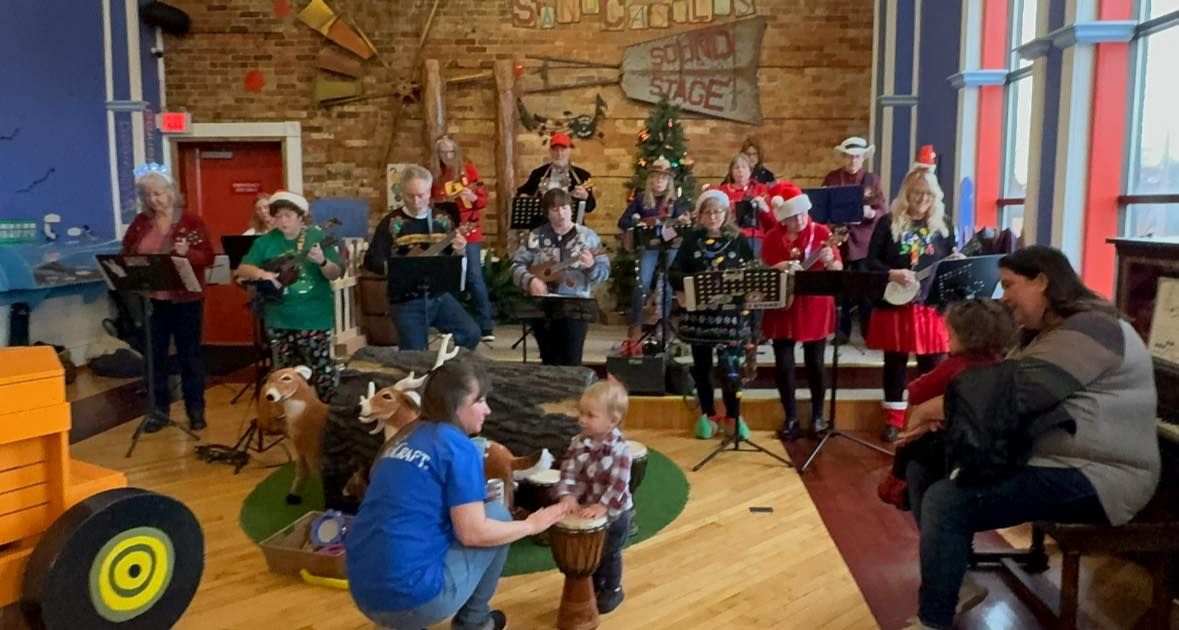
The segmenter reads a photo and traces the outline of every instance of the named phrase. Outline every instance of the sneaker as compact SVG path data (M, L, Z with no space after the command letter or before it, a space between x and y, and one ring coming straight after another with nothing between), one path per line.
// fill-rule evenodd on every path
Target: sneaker
M814 434L819 434L825 431L829 428L829 425L825 418L821 415L817 415L812 418L811 423L811 429Z
M597 594L597 609L600 614L606 614L612 612L621 604L624 599L624 594L622 588L618 588L602 591Z
M625 339L619 349L619 356L630 357L639 357L643 356L643 346L641 342L637 340Z
M490 621L491 623L490 630L505 630L507 627L507 623L506 614L500 610L492 610L490 614Z
M496 340L496 336L492 332L487 332L482 334L481 339L482 342L487 343L493 342Z
M988 590L975 582L968 576L966 576L960 588L957 605L956 604L955 615L962 615L985 600L988 594Z
M798 420L794 418L789 418L783 422L782 426L777 431L777 436L780 440L791 441L798 439L801 435L801 431L799 425Z
M710 417L706 414L702 414L697 421L695 427L695 436L699 439L709 439L716 435L718 424L714 417Z
M738 417L735 422L736 424L736 429L737 433L741 439L746 440L750 439L750 430L745 422L742 417Z

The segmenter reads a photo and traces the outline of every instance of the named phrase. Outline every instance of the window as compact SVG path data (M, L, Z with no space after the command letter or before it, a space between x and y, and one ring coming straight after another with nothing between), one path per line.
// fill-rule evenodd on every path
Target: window
M1002 201L999 208L999 228L1011 228L1016 235L1022 233L1023 219L1023 206L1022 201L1025 196L1028 177L1029 151L1032 128L1032 109L1033 79L1031 73L1031 62L1022 58L1018 53L1018 48L1036 38L1037 0L1013 0L1012 5L1011 20L1009 25L1010 69L1005 97L1004 126L1004 138L1002 156Z
M1173 60L1179 57L1179 28L1172 22L1167 26L1141 31L1135 42L1134 68L1135 86L1132 103L1133 119L1127 181L1130 202L1125 206L1122 225L1122 235L1136 237L1179 236L1179 120L1174 113L1175 103L1179 102L1179 88L1174 79ZM1143 17L1151 21L1179 10L1179 0L1143 0L1140 10ZM1151 199L1133 199L1143 195L1153 195Z

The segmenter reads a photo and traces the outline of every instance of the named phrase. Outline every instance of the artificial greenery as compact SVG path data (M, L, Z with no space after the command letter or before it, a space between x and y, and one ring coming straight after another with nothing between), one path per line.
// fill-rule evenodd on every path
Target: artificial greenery
M696 182L693 172L694 160L688 155L687 142L682 125L679 118L681 110L664 99L653 107L642 130L638 131L632 178L626 184L631 199L644 189L649 165L661 156L670 161L674 176L673 185L679 188L679 197L690 204L694 203L696 192Z

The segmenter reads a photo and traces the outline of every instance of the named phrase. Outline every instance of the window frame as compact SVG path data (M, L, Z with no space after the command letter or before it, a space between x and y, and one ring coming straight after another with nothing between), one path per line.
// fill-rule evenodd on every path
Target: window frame
M1018 52L1019 47L1025 43L1023 28L1025 6L1038 0L1012 0L1007 29L1008 71L1004 85L1004 98L1002 131L1003 135L1000 159L1000 187L1001 195L997 202L997 221L999 230L1010 226L1012 207L1022 208L1025 203L1024 197L1008 197L1015 156L1015 142L1018 104L1016 102L1017 93L1013 88L1018 82L1026 80L1027 89L1034 90L1033 63L1024 63ZM1037 13L1037 24L1040 19Z

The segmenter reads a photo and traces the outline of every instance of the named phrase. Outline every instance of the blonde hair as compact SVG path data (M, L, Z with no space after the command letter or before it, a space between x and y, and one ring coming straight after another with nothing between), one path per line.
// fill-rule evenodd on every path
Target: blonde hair
M671 208L678 197L675 185L675 178L671 173L652 172L647 175L643 196L643 207L647 209L659 207L659 206ZM651 183L653 177L668 177L668 185L667 189L664 193L661 204L657 204Z
M267 193L258 193L255 199L254 205L251 209L250 227L258 234L265 234L271 227L258 217L257 206L260 202L266 202L267 210L267 215L269 215L269 199L270 195Z
M453 164L448 164L451 166L452 174L456 181L465 174L464 169L465 164L463 160L461 148L458 143L454 139L447 135L442 135L434 142L432 158L429 165L430 171L433 176L434 181L441 181L442 172L444 163L442 159L442 150L443 146L448 144L454 148L454 155Z
M945 220L944 194L935 176L929 169L921 168L915 168L908 173L902 183L900 190L891 207L891 233L893 240L899 242L903 234L911 228L913 220L908 213L910 206L908 199L909 190L918 180L924 180L934 198L926 219L929 230L944 237L949 236L949 230Z
M173 219L178 220L183 208L183 197L170 179L158 173L150 172L138 178L135 183L140 211L150 215L154 215L154 211L148 203L147 198L147 189L157 187L165 189L171 197L173 202Z
M594 383L585 390L582 397L599 402L604 406L607 414L613 421L620 423L626 415L629 404L629 397L625 386L613 378L608 378Z

